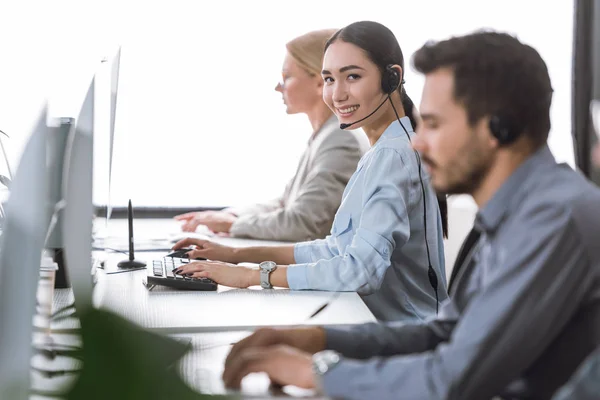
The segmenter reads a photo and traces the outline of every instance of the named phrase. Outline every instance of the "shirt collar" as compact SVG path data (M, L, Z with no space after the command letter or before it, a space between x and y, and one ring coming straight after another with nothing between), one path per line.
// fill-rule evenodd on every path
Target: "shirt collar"
M399 136L406 137L406 131L412 138L414 131L412 125L409 118L407 116L400 118L400 120L395 120L385 129L383 133L375 144L376 144L384 138L386 139Z
M500 224L507 211L514 207L522 192L527 191L530 184L536 180L537 172L556 162L548 146L544 145L534 153L524 162L513 173L502 185L483 208L478 212L475 221L475 228L482 232L491 232L496 230Z

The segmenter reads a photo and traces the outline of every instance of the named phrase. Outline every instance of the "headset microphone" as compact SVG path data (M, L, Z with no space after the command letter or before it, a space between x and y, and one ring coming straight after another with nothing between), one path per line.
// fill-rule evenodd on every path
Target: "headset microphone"
M351 126L363 121L371 116L381 108L389 98L389 94L387 94L387 95L378 107L372 112L363 118L358 120L351 123L348 123L340 124L340 129L344 130L345 129Z

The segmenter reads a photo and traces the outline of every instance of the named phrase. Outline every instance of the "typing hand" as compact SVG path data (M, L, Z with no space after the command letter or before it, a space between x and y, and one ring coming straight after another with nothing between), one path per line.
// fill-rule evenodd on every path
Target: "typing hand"
M242 262L236 259L235 255L234 248L215 243L207 240L192 238L185 238L174 244L173 249L175 250L193 245L197 246L194 250L188 253L190 259L199 257L211 260L226 261L224 262L235 263Z
M255 276L259 275L259 271L218 261L198 261L181 265L174 273L190 276L196 278L208 278L219 284L231 287L242 288L246 288L252 285L252 281L259 279Z
M247 348L239 353L226 364L223 375L223 379L226 387L239 389L242 379L247 375L254 372L265 372L274 383L281 385L293 385L301 388L310 389L315 388L315 384L312 369L312 359L310 354L289 346L283 345L276 345L272 346Z
M210 230L216 233L229 233L231 226L237 218L236 216L230 213L221 211L205 211L203 212L192 212L175 216L174 218L179 221L183 221L182 230L188 232L194 232L199 225L205 225Z
M225 364L226 368L236 361L242 354L250 349L262 348L277 345L286 345L311 354L318 352L325 349L325 331L319 327L301 327L297 328L278 329L272 328L262 328L258 329L251 335L238 342L234 345L226 359Z

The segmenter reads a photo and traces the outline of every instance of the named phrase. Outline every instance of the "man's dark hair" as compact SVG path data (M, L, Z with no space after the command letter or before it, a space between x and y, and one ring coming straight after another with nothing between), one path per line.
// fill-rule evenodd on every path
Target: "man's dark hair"
M522 43L516 38L507 34L489 31L481 31L474 33L438 42L428 42L413 55L413 64L416 70L424 74L430 73L442 68L452 69L454 76L454 98L465 107L471 125L477 123L482 117L500 116L506 119L521 132L525 132L536 146L544 144L547 140L550 128L550 108L553 91L546 64L535 49Z

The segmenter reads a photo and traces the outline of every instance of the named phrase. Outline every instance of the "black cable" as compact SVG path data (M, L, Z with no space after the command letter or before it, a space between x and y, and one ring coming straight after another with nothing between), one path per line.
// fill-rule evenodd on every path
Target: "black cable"
M426 195L422 175L422 168L421 159L419 154L413 147L418 166L418 170L423 199L424 229L425 242L428 261L428 278L431 285L434 290L436 301L436 316L439 310L438 285L437 276L431 264L430 251L427 238L427 218ZM399 115L394 105L390 95L388 95L388 99L399 123L406 135L410 144L412 145L412 141L408 132L400 120Z

